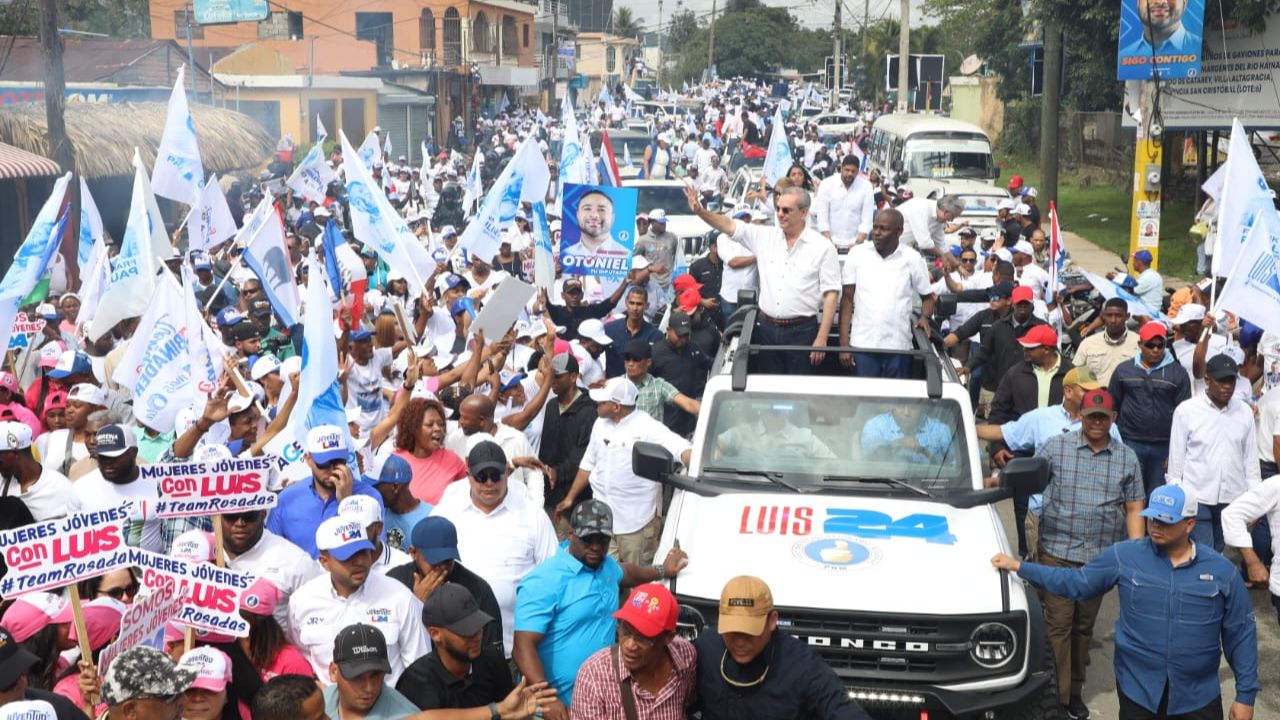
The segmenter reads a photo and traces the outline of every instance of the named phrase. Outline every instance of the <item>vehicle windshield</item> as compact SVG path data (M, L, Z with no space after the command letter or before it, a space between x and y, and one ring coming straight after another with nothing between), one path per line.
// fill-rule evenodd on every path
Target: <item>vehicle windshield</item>
M993 177L991 151L988 143L984 140L925 140L908 142L904 150L904 164L908 177L937 179L956 178L987 179Z
M670 215L681 215L688 214L688 202L683 190L683 185L652 185L638 187L638 197L637 212L646 214L655 209L660 208Z
M639 164L650 142L648 137L620 137L610 136L611 145L617 162L622 165L628 149L633 162Z
M998 210L999 203L1008 199L1008 195L972 195L960 194L959 197L965 202L965 215L995 215Z
M883 490L887 485L871 482L886 479L900 481L933 495L972 490L962 412L955 401L894 398L813 397L781 393L719 393L708 420L708 432L700 463L705 473L737 472L742 483L770 483L761 473L779 473L783 476L816 477L822 482L845 490L866 480L868 489Z

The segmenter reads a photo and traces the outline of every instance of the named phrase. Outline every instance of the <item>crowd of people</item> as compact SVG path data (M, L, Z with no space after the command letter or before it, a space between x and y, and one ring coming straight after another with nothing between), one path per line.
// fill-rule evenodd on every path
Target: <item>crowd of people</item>
M625 280L555 272L501 337L485 337L475 318L508 278L536 283L534 208L517 211L494 257L474 256L459 239L474 206L522 142L535 142L551 161L550 236L559 247L555 176L565 128L536 111L513 110L478 122L439 148L428 135L421 167L383 157L368 168L436 264L421 295L353 231L344 184L334 181L322 203L291 196L268 176L230 198L237 217L274 191L297 284L311 283L305 259L325 260L325 232L339 231L368 278L367 292L335 302L332 313L346 423L309 429L300 458L279 475L274 509L132 523L131 544L248 573L256 580L238 601L248 637L188 632L171 623L160 648L129 647L99 673L98 654L118 635L122 614L145 590L138 571L117 570L77 584L92 657L84 657L65 593L30 593L5 602L0 635L0 709L41 711L64 720L103 711L116 718L574 718L861 718L864 714L819 656L780 627L766 580L736 577L723 588L716 630L691 643L677 635L678 603L665 584L691 561L678 547L658 556L664 506L662 488L632 471L633 443L657 442L686 464L708 374L744 291L758 292L756 339L765 344L809 347L809 352L760 353L754 372L907 378L919 332L941 340L970 384L993 469L1022 454L1048 458L1052 480L1041 495L1016 500L1019 557L992 561L1045 588L1045 620L1057 662L1061 704L1074 720L1090 715L1081 698L1098 596L1114 584L1138 606L1123 613L1117 640L1121 693L1132 718L1173 716L1217 704L1218 635L1237 674L1235 720L1245 720L1257 689L1256 650L1245 585L1268 587L1280 613L1280 577L1273 573L1267 517L1280 512L1277 339L1213 307L1203 285L1180 289L1167 313L1137 319L1126 300L1108 300L1070 359L1059 351L1058 333L1070 311L1050 290L1051 263L1034 189L1012 181L997 233L980 238L966 222L959 197L919 198L861 169L859 132L828 144L800 119L790 129L797 161L784 178L725 208L723 154L763 152L774 101L751 82L689 91L707 102L696 116L646 118L654 139L640 160L643 177L687 177L686 203L714 232L704 253L687 259L661 208L637 217L635 251ZM230 244L168 260L195 276L195 296L229 356L220 385L167 430L145 426L132 414L132 389L113 380L138 323L127 318L94 342L87 339L74 277L28 309L45 322L0 374L0 522L10 528L159 495L141 465L263 455L297 412L302 327L283 325L261 277L240 262L242 248ZM886 445L929 446L926 421L905 428L888 412L880 436ZM585 135L626 122L621 102L600 102L584 114ZM1131 285L1158 308L1165 284L1139 252ZM1194 647L1169 640L1157 665L1148 650L1170 634L1197 639ZM1229 544L1244 557L1239 571L1218 555ZM940 294L960 299L955 315L941 317ZM341 178L347 158L335 147L329 161Z

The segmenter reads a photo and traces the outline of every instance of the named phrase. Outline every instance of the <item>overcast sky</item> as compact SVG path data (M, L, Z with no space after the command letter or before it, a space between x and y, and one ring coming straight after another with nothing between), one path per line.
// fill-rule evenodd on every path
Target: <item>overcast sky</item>
M763 0L764 5L789 8L805 27L831 27L834 17L834 0ZM629 6L647 29L653 29L658 23L658 0L614 0L614 7ZM872 24L881 17L897 18L899 14L900 0L870 0L870 15ZM866 5L865 0L845 0L843 23L848 27L857 27L861 25ZM692 9L700 18L709 16L714 0L681 0L680 7ZM926 20L920 10L921 0L911 0L913 26L920 24L931 24L933 20ZM673 13L677 11L677 0L662 0L662 22L666 24ZM717 12L723 12L724 0L717 0Z

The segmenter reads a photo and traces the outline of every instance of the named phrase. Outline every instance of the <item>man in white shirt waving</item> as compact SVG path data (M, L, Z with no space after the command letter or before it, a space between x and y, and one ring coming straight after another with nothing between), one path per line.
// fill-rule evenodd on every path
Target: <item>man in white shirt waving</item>
M859 164L856 157L851 154L844 157L841 163L839 174L828 177L820 183L814 199L818 230L835 244L837 248L843 249L864 241L870 231L875 208L873 201L874 190L869 182L859 176Z

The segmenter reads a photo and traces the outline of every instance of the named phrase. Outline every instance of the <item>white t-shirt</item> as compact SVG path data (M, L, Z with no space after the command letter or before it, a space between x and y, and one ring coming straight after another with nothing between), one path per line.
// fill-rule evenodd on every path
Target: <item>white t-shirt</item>
M45 433L36 439L35 444L39 459L42 465L56 469L60 469L66 459L67 436L74 432L68 428ZM76 441L71 444L71 461L65 463L68 469L74 462L89 456L89 451L83 442Z
M108 481L102 476L100 469L96 469L81 478L75 483L74 492L69 495L67 506L68 514L118 507L126 502L145 501L153 503L159 499L158 486L155 479L144 479L140 477L131 482L119 484ZM166 554L168 549L163 544L161 534L161 520L152 516L141 522L139 548ZM130 521L129 538L131 544L138 536L137 522Z
M54 466L47 465L42 467L42 471L38 479L24 491L20 491L20 484L16 478L6 478L0 488L0 496L15 496L21 499L37 522L64 517L67 513L70 498L73 493L71 481Z
M391 348L375 348L371 358L366 365L355 364L347 375L347 409L359 409L360 417L356 424L363 430L370 430L387 415L388 405L383 392L383 370L391 365L394 359Z

